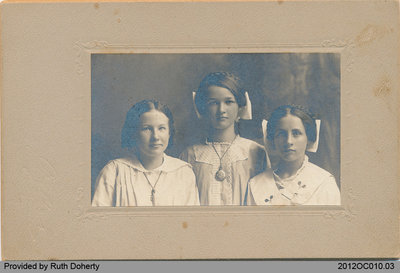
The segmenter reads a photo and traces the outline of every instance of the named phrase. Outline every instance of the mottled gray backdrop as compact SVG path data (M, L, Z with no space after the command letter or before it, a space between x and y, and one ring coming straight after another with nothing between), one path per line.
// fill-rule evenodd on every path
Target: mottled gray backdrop
M240 121L239 128L241 136L262 143L261 120L267 117L272 110L282 104L299 104L307 107L322 120L319 148L317 153L309 155L310 161L331 172L339 183L340 173L340 55L331 53L288 53L236 54L92 54L91 70L92 74L92 137L92 195L96 178L100 170L109 160L127 155L127 151L121 148L120 135L126 113L134 103L144 99L157 99L168 105L174 116L176 132L174 145L167 153L175 157L187 146L204 138L205 128L197 119L193 109L191 95L197 88L202 78L210 72L221 71L233 72L243 80L245 88L248 90L253 107L253 121Z

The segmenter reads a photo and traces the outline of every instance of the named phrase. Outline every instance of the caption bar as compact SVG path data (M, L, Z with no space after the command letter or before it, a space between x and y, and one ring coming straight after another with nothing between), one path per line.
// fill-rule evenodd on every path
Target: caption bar
M100 267L100 264L96 263L74 262L54 262L46 263L36 262L32 262L14 263L4 262L3 269L6 270L40 270L44 271L51 270L89 270L98 271Z

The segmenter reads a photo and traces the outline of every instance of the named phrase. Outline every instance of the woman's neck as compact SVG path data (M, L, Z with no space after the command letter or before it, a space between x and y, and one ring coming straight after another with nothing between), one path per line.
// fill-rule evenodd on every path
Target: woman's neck
M296 161L290 162L285 161L281 160L278 164L276 169L275 172L280 178L285 179L292 176L296 174L299 169L301 168L304 161L304 157L303 160Z
M236 137L234 126L223 130L219 130L214 128L211 128L209 132L208 139L211 142L232 142Z
M139 153L138 152L137 156L143 167L148 170L152 170L157 168L162 165L163 161L163 155L162 155L155 157L150 157L146 155L142 155Z

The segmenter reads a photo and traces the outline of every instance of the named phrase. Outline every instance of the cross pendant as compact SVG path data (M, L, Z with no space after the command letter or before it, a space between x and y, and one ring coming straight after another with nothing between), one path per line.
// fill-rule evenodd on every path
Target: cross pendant
M150 201L152 202L153 206L155 205L155 201L154 197L155 191L156 190L152 189L151 194Z

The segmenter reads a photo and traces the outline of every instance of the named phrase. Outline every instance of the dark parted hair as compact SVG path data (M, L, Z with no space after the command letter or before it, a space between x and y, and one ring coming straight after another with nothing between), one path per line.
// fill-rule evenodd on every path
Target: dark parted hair
M168 107L160 102L155 100L143 100L133 105L126 115L126 119L121 133L121 144L122 148L132 148L136 147L136 139L138 132L140 121L141 115L152 110L156 110L161 112L167 116L169 121L169 129L170 135L168 147L173 146L173 139L175 131L174 127L174 123L172 114Z
M243 88L242 81L238 77L231 73L227 72L213 72L204 77L200 84L198 89L196 93L195 102L198 112L202 115L204 115L206 110L207 96L207 91L210 86L216 86L228 89L234 96L239 107L246 106L245 91Z
M312 142L316 142L316 125L315 118L311 112L310 112L304 107L297 105L282 105L275 109L271 114L268 120L267 129L267 138L272 144L274 147L274 141L275 131L279 120L286 116L290 114L297 117L301 119L307 135L308 141Z

